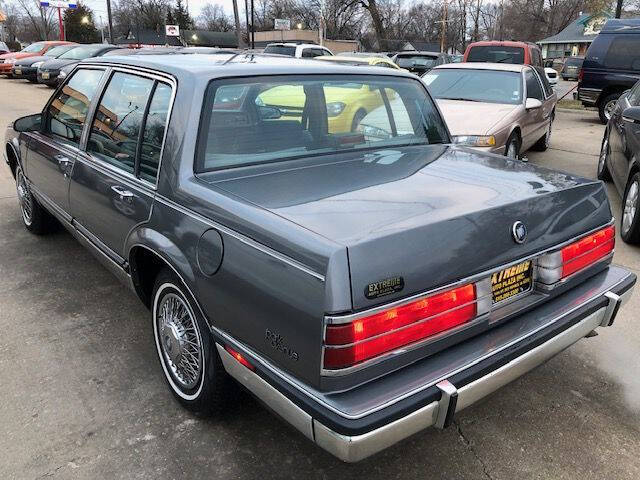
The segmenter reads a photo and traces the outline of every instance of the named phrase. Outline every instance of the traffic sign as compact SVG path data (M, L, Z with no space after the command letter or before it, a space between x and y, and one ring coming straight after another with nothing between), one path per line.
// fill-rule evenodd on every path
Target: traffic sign
M77 4L73 2L68 2L56 0L49 0L47 1L40 1L40 5L43 7L64 8L75 9L77 8Z

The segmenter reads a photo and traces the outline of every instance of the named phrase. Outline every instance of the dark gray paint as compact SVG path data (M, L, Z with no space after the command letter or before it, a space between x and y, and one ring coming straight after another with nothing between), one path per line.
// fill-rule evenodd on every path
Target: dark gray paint
M179 64L168 56L115 57L108 63L95 59L83 62L88 65L119 65L167 76L178 83L156 191L133 179L126 186L140 187L140 208L129 216L118 210L108 192L113 184L128 180L93 163L83 156L72 176L68 214L76 216L73 224L78 231L95 235L94 244L120 255L126 272L128 262L134 282L137 277L135 257L140 248L153 251L180 274L210 324L236 338L303 383L330 391L334 385L320 381L320 357L324 313L351 311L373 303L362 296L363 285L394 273L405 276L407 288L387 300L447 283L553 245L607 222L612 218L601 184L471 151L446 146L400 149L391 154L398 157L387 165L362 160L382 156L381 152L335 155L255 167L263 176L250 178L251 169L225 171L196 177L192 168L203 95L209 80L230 76L331 73L368 74L414 77L403 72L276 58L243 55L223 65L229 57L200 55L181 58ZM200 270L196 248L203 234L213 228L220 233L225 258L214 276ZM265 328L282 335L289 346L300 354L298 362L284 357L265 340ZM51 189L51 182L37 169L31 170L35 149L21 159L36 189ZM517 220L529 222L530 241L522 247L512 242L507 227ZM368 379L388 373L390 366L384 363L367 370ZM20 142L34 141L41 133L20 134ZM357 207L342 201L352 196L362 200ZM315 165L305 170L296 167L311 162ZM345 378L341 388L349 388L349 377ZM66 206L63 187L59 201ZM328 215L331 203L336 215ZM288 188L273 189L284 183Z

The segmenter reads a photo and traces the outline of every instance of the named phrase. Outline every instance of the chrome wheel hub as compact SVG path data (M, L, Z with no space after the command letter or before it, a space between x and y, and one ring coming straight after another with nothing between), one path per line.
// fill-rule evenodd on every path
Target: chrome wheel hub
M164 360L173 379L184 389L194 389L199 381L202 369L202 346L199 333L196 328L195 321L184 300L174 293L169 293L162 300L159 306L157 321L160 348L163 354Z
M22 214L25 224L30 225L32 221L33 207L33 203L31 195L27 185L26 180L20 169L17 176L17 190L19 202L21 208Z
M610 119L613 111L618 100L608 101L604 108L604 111L605 117L608 121Z
M624 207L622 223L622 229L624 234L628 233L631 228L635 218L636 214L638 200L638 196L640 191L640 187L637 182L633 182L629 189L626 199Z

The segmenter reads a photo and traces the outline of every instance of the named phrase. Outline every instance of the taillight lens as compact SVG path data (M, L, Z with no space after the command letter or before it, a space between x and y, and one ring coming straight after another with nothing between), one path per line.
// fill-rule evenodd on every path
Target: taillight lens
M562 259L563 263L562 274L563 278L568 276L584 268L605 257L614 250L615 242L615 226L610 226L586 237L562 249Z
M328 369L338 369L354 365L393 350L416 342L466 323L477 316L476 289L474 284L469 284L376 313L358 318L350 323L327 326L325 338L324 367Z
M538 259L538 263L537 280L545 284L552 284L577 272L603 259L613 252L615 245L615 227L611 225L564 247L559 251L544 255Z
M582 68L580 68L578 75L578 82L581 82L583 79L584 73L584 69Z

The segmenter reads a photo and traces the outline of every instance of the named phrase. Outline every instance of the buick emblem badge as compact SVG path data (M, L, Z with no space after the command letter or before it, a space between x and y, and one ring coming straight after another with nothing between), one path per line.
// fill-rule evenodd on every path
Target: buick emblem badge
M523 244L526 240L527 236L527 229L525 225L520 221L516 221L512 227L512 235L515 242L519 244Z

